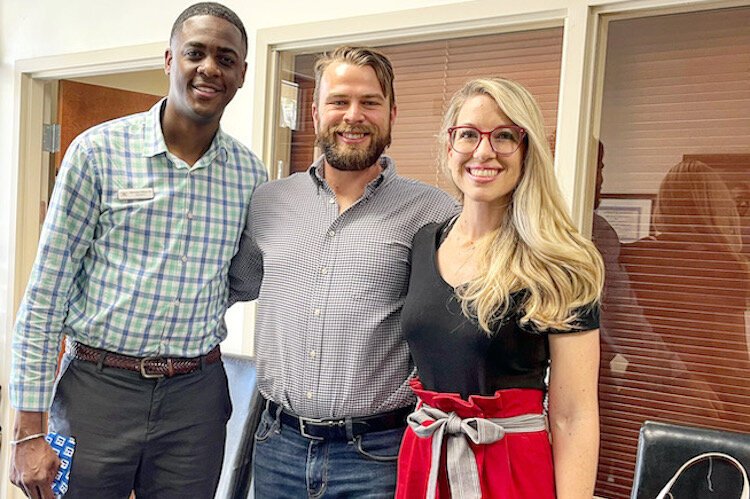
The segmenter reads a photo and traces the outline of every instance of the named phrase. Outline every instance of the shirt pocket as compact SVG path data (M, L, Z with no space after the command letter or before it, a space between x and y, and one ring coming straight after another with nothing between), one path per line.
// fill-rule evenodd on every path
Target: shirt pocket
M365 301L381 303L391 303L404 297L407 291L410 267L409 260L410 247L399 242L367 241L358 246L359 252L351 257L350 274L350 284L349 293L352 300L359 301Z

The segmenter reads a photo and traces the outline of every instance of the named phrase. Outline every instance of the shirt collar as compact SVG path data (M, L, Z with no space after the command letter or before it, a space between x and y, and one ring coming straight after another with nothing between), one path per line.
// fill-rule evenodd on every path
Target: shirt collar
M383 170L374 180L372 180L368 185L365 191L365 196L378 187L396 176L396 170L395 163L389 156L383 155L378 159ZM328 188L324 176L324 157L322 154L311 166L308 170L308 172L316 186L321 187Z
M144 121L144 144L143 155L147 157L153 157L168 151L165 143L161 126L160 117L163 109L166 104L166 97L164 97L151 108L146 114Z
M144 146L143 155L147 157L152 157L162 154L166 154L168 150L165 142L161 125L161 118L162 112L166 104L167 99L165 96L151 108L145 115L144 130ZM229 148L228 137L219 126L219 128L209 148L196 165L205 161L209 163L213 161L220 152L220 160L227 161Z

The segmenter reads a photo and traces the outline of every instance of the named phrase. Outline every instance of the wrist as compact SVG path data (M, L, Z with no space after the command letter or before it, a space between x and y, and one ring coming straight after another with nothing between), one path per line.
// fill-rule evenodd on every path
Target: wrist
M13 440L20 440L32 435L44 434L46 431L45 413L24 411L17 411L15 421Z
M47 435L42 432L32 434L19 438L12 440L9 442L11 446L15 446L23 444L30 441L39 439L43 438Z

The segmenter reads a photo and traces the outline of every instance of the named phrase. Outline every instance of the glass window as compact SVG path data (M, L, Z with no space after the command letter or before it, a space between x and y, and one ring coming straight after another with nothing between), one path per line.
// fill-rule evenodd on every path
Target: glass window
M629 498L639 427L647 419L750 433L750 393L747 298L750 281L747 258L750 253L750 86L747 75L750 58L750 7L612 21L609 25L602 112L600 161L592 236L605 258L607 273L602 322L601 406L602 445L597 494L610 498Z
M436 167L437 136L444 108L453 93L470 78L489 75L511 78L527 86L537 99L542 109L548 133L552 134L556 123L563 33L562 28L546 29L385 46L379 47L391 60L395 74L395 87L398 115L392 134L392 145L386 153L395 159L399 174L447 189L447 183L438 173ZM297 129L293 130L288 144L290 173L306 170L317 156L314 146L314 133L310 109L314 84L313 67L317 54L296 55L290 68L281 72L281 80L288 80L298 86L299 117Z

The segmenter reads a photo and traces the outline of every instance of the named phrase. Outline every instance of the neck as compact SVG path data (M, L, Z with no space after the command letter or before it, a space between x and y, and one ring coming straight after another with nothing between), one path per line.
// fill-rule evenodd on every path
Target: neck
M194 165L208 149L219 127L219 122L200 123L180 115L175 109L170 106L168 101L161 118L162 131L167 148L170 152L190 165Z
M351 171L345 171L337 169L324 162L324 174L328 184L336 195L337 198L341 198L357 200L362 196L367 185L380 175L382 168L378 162L363 170Z
M484 236L500 227L507 210L507 205L499 207L495 204L486 203L466 202L456 223L456 227L463 238L472 243L480 239Z

